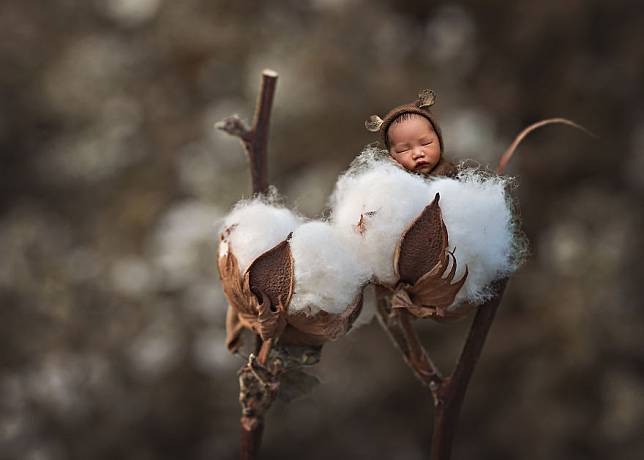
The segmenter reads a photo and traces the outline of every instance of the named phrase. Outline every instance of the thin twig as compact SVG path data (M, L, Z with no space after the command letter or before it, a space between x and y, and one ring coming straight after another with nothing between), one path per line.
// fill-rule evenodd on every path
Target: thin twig
M260 365L265 366L273 343L273 340L274 339L270 338L265 341L262 344L259 351L257 360Z
M440 372L430 358L426 350L422 345L417 334L411 324L409 314L405 311L391 308L390 302L391 298L387 293L378 289L377 303L378 317L384 329L401 353L405 362L424 386L428 387L433 395L439 387L442 381L442 377Z
M252 189L253 195L264 194L268 191L268 173L267 169L268 147L268 139L270 116L278 74L271 70L266 69L262 73L262 78L259 95L257 100L253 126L249 129L238 116L231 116L215 124L216 128L224 131L240 139L249 162ZM245 427L243 423L241 431L240 456L241 460L254 460L257 456L261 442L264 425L263 414L256 417L256 423L249 427ZM256 352L258 356L258 364L264 367L272 344L270 340L264 343L256 335Z

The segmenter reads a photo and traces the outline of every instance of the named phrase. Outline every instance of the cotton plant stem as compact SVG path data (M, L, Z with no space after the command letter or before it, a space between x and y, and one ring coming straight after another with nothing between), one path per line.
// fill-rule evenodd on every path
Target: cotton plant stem
M253 195L264 194L268 192L268 137L270 121L270 115L273 102L278 74L272 70L266 69L262 73L262 78L252 127L248 128L240 118L235 115L215 124L215 127L239 138L241 142L249 162L252 189ZM261 442L264 425L263 415L256 418L258 422L248 429L241 424L240 460L253 460L257 458ZM266 360L272 344L270 340L263 343L257 334L255 351L258 355L258 363L262 366L266 364Z
M409 312L401 310L398 314L400 318L400 323L405 338L408 344L410 357L410 361L417 374L423 383L428 386L433 393L442 381L441 373L429 357L428 353L421 343L419 338L411 322L411 316Z
M387 291L379 289L377 299L378 317L381 324L401 353L405 362L422 384L428 388L432 395L434 403L434 420L432 440L431 460L449 460L461 409L466 391L503 295L508 280L504 279L494 283L493 288L496 293L492 299L479 306L453 373L447 377L442 377L440 372L430 359L411 323L411 318L408 312L391 308L391 297Z
M430 460L450 460L451 453L461 408L469 382L479 358L487 336L502 298L508 280L504 279L498 282L493 286L496 292L494 297L479 307L471 326L465 343L455 369L451 376L445 379L441 384L436 394L431 456Z
M249 431L243 428L241 429L240 446L240 460L254 460L258 458L259 451L261 443L264 425L263 419L258 421L257 425L253 430Z
M442 381L441 373L429 357L428 353L421 343L411 323L409 314L407 312L391 308L391 298L386 291L382 291L378 290L377 303L378 317L382 326L401 353L404 361L424 386L428 387L433 394L439 387Z

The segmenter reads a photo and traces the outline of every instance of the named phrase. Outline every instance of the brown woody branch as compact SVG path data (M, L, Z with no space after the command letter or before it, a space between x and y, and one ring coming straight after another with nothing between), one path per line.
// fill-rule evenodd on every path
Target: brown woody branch
M478 308L454 372L442 382L438 390L434 395L435 399L434 425L433 430L431 460L448 460L451 455L452 446L457 426L461 408L469 382L479 358L487 336L502 298L508 280L504 279L494 284L496 295Z
M278 74L272 70L266 69L262 73L262 80L252 127L248 128L238 116L234 115L216 123L215 127L224 131L240 139L249 161L253 194L260 194L268 192L267 156L268 138L270 115Z
M270 116L278 74L271 70L266 69L262 73L262 79L252 127L248 128L238 116L231 116L215 124L216 128L224 131L240 139L249 162L253 194L265 194L268 190L268 173L267 169L268 147L268 139ZM247 408L243 405L258 406L256 399L263 403L265 398L270 397L271 389L257 375L258 365L263 369L271 346L271 340L264 343L256 335L256 351L259 355L256 365L252 359L240 369L240 400L245 411ZM261 412L251 414L252 423L248 423L249 418L244 412L241 423L240 456L241 460L254 460L257 456L261 442L264 425L263 412L267 409L263 408ZM242 387L247 384L258 387L258 394L254 393ZM250 402L243 399L248 399L250 392Z
M494 283L495 296L487 302L478 307L464 346L453 373L447 377L442 377L438 368L434 365L420 341L411 323L409 314L405 311L391 308L391 296L385 291L380 291L378 297L378 317L385 330L401 352L404 360L414 374L431 392L435 407L432 443L431 460L449 460L455 435L461 408L468 385L482 351L486 338L505 290L507 279Z

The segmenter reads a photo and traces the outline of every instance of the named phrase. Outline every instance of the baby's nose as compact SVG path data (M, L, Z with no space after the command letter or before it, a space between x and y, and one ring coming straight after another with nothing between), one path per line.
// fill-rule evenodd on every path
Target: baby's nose
M423 157L424 155L423 149L419 147L417 147L413 149L413 157L414 159Z

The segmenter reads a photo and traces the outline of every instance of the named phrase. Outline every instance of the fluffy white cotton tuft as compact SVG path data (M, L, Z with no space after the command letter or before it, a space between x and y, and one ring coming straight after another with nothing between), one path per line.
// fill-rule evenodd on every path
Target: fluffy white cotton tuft
M488 299L492 294L489 289L491 282L513 272L521 262L525 251L525 241L518 230L512 210L511 201L507 193L508 178L483 174L474 170L465 170L459 174L458 179L436 178L430 181L428 200L432 200L436 192L440 193L440 205L449 236L449 249L455 251L457 263L456 279L460 279L467 265L469 274L465 283L457 295L453 307L466 300L478 304Z
M490 283L513 272L521 262L526 252L526 242L519 229L507 191L511 179L488 174L474 170L462 170L457 179L438 177L425 178L405 171L392 161L381 150L367 149L339 179L331 201L331 223L358 254L359 260L368 266L377 281L391 286L398 281L394 274L393 257L402 233L434 198L436 192L440 193L440 204L449 236L450 250L454 250L458 264L457 279L463 274L467 264L469 275L452 306L456 306L464 301L480 304L491 296ZM363 218L362 235L358 225L362 214Z
M371 323L376 315L377 309L377 298L375 286L371 284L364 289L363 296L363 305L360 313L352 325L352 329L348 332L356 331L355 330Z
M408 173L386 157L379 155L379 151L370 148L356 159L347 172L339 178L334 192L331 198L331 223L355 250L362 263L369 267L377 281L386 284L394 284L397 280L394 273L393 256L401 235L406 228L427 204L427 183L422 177ZM362 215L365 230L361 235L358 226Z
M294 231L290 244L294 260L295 280L294 293L289 308L289 312L303 311L310 314L314 314L321 310L334 314L342 313L355 299L361 288L369 279L371 275L367 267L359 263L357 258L345 241L338 237L337 231L325 222L313 221L302 225Z
M220 257L226 254L229 244L233 249L238 262L242 274L254 260L263 253L287 238L287 236L303 223L303 219L287 209L273 204L270 199L260 198L249 200L240 201L225 218L221 231L225 232L229 228L229 233L220 244L219 249Z

